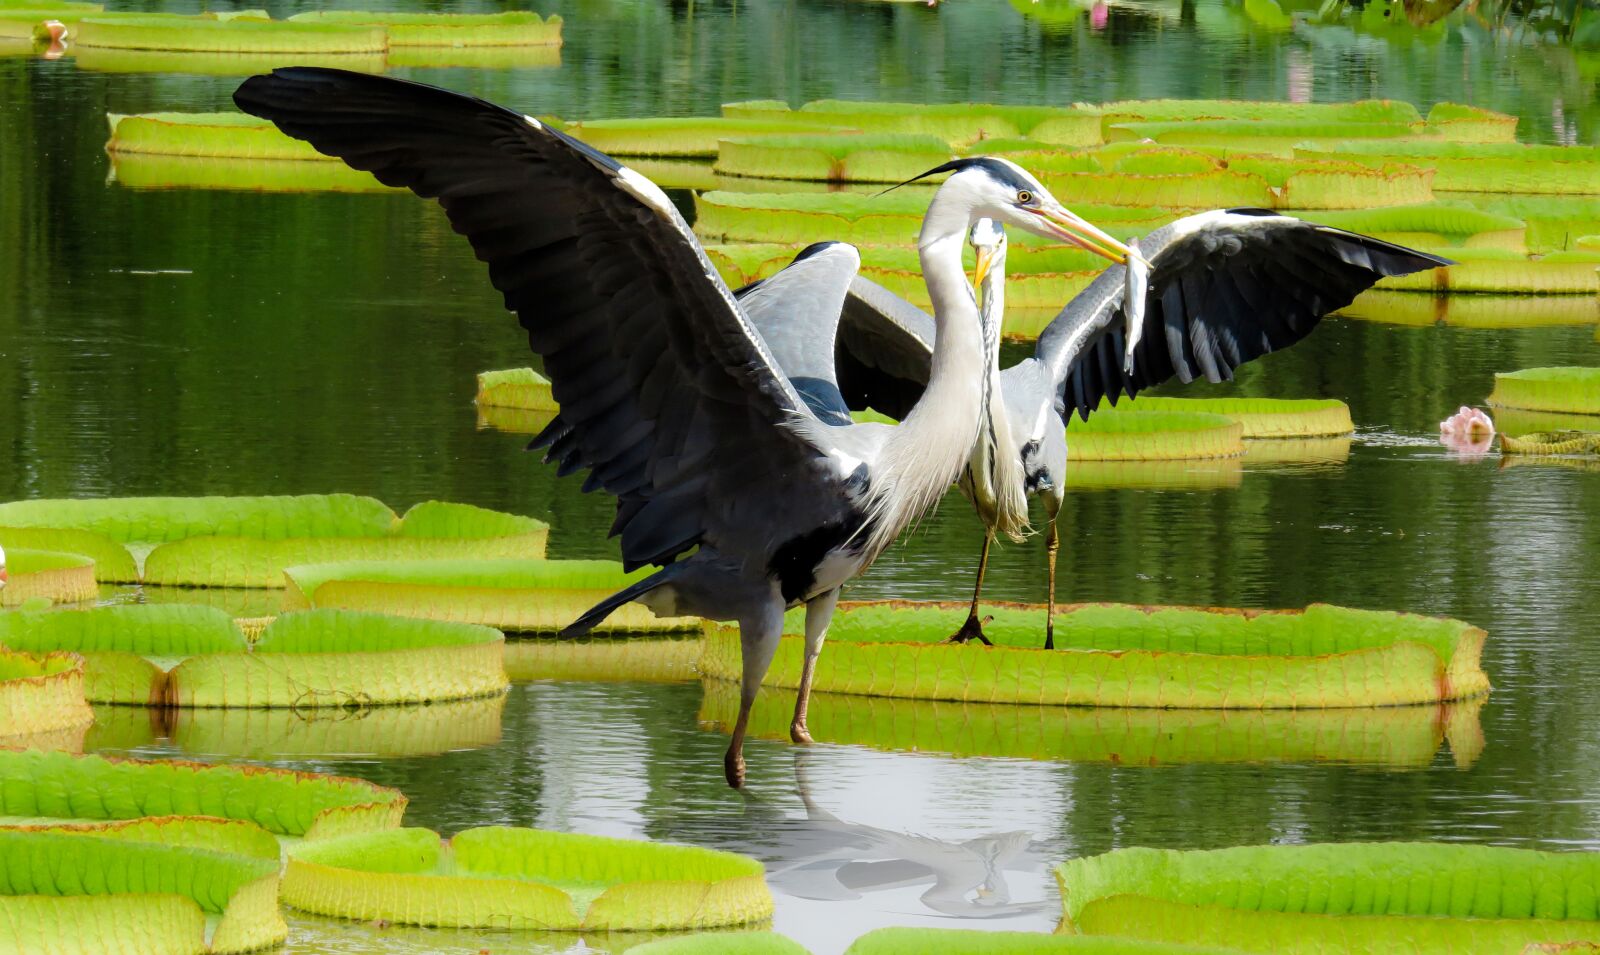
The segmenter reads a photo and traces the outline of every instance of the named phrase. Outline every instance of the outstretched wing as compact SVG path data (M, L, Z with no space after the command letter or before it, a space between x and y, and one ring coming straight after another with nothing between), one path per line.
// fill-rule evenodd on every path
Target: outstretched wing
M780 368L819 419L834 425L850 423L849 411L873 408L895 418L904 418L925 389L930 372L935 325L932 318L915 306L858 273L859 255L850 244L824 241L805 248L784 270L735 292L739 303L770 349Z
M835 342L845 301L859 266L860 256L852 245L840 242L824 242L805 247L785 269L734 292L739 304L766 344L780 369L819 420L832 425L851 424L850 409L840 391L835 371Z
M830 496L815 494L818 475L829 473L800 427L811 415L773 361L673 205L655 184L609 157L535 120L481 100L416 83L327 69L287 68L247 80L234 95L239 107L384 182L441 202L455 230L467 237L543 360L561 411L560 435L593 472L586 487L600 486L619 497L616 524L627 566L664 562L704 541L732 554L764 553L815 519L832 517Z
M1143 317L1130 371L1125 361L1125 268L1113 265L1070 302L1047 327L1037 343L1035 356L1056 384L1063 414L1075 409L1084 417L1106 397L1129 396L1174 377L1186 382L1202 376L1213 382L1230 379L1238 365L1300 341L1325 317L1385 276L1402 275L1449 264L1443 259L1383 241L1262 210L1236 209L1188 216L1152 233L1139 244L1151 267Z

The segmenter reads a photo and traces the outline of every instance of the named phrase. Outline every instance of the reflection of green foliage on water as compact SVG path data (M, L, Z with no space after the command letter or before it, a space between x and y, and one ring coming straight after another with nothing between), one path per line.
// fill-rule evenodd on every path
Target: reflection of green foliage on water
M1068 925L1082 933L1234 945L1248 950L1299 953L1330 950L1363 953L1389 952L1398 937L1422 951L1520 951L1526 943L1600 938L1595 886L1600 879L1600 857L1585 852L1547 852L1462 844L1404 842L1336 845L1271 845L1204 851L1181 851L1134 848L1064 862L1056 871Z

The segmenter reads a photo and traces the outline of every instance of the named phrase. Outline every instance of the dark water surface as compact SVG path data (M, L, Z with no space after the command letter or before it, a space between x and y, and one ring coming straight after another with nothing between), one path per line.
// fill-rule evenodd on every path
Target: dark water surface
M412 823L447 831L494 822L686 841L750 852L767 862L778 903L775 926L822 954L877 926L903 924L1051 929L1060 911L1047 866L1067 856L1132 845L1207 847L1280 840L1449 839L1552 848L1600 843L1600 598L1600 472L1458 459L1435 445L1436 422L1461 404L1482 401L1498 369L1600 361L1594 326L1494 330L1400 326L1333 319L1303 345L1247 368L1234 393L1345 398L1362 430L1343 461L1211 467L1215 489L1081 491L1067 502L1061 577L1067 599L1291 607L1315 601L1458 616L1490 631L1485 663L1497 689L1482 709L1292 718L1215 730L1129 715L873 703L872 719L932 726L921 754L858 745L750 743L751 795L730 793L719 778L724 735L702 722L699 685L540 685L515 687L499 714L479 711L432 726L446 755L299 759L255 745L272 735L252 724L168 740L124 712L96 731L101 748L255 759L364 776L410 794ZM471 401L476 371L526 362L525 345L467 250L433 207L409 197L130 191L107 182L105 112L221 109L237 79L173 74L92 74L60 61L0 57L0 500L42 496L355 492L401 507L429 497L463 501L549 518L552 556L608 556L609 501L554 478L515 436L477 429ZM1292 36L1255 33L1225 4L1115 6L1105 27L1041 25L1000 2L953 0L942 7L835 2L575 2L554 5L569 20L560 69L406 72L544 114L610 116L708 113L730 99L842 97L1056 103L1165 96L1453 99L1519 112L1528 140L1595 142L1600 135L1595 59L1475 32L1408 45L1333 30ZM960 598L967 592L979 538L972 511L956 497L852 589L852 597ZM291 952L564 950L577 939L397 930L296 917ZM1042 543L998 549L988 593L996 599L1042 600ZM1067 724L1071 759L951 757L950 752L1028 752L1022 733L1048 734ZM1216 740L1254 734L1257 742L1222 754Z

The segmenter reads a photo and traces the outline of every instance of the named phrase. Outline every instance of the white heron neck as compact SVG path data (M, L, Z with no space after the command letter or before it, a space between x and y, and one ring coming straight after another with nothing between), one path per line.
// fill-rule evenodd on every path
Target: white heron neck
M875 557L907 527L935 505L961 473L977 436L983 396L984 355L978 308L960 260L967 224L964 217L958 229L930 240L926 222L918 250L933 305L936 333L928 384L921 398L885 441L875 463L868 508L873 528L866 547L869 560ZM929 214L930 221L940 205L937 198Z

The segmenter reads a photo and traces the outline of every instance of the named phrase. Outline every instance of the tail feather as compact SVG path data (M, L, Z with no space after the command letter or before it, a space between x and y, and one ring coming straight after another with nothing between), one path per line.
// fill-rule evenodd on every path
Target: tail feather
M587 611L561 631L559 636L564 637L582 636L597 626L624 604L635 601L646 594L670 582L681 572L682 564L672 564L606 598Z

